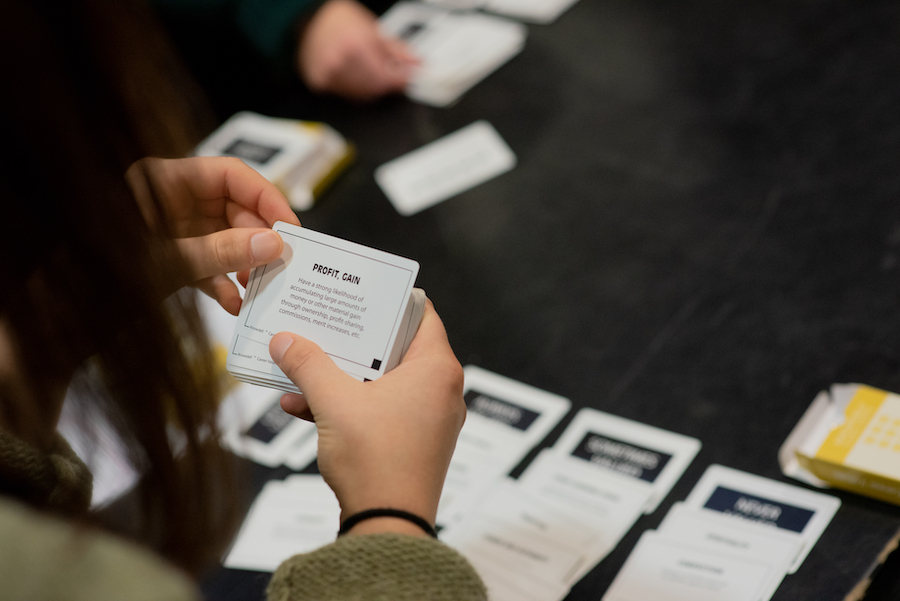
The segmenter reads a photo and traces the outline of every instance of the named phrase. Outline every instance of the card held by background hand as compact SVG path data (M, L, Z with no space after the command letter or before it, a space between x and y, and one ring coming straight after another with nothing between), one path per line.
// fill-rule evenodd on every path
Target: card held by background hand
M480 120L381 166L375 172L376 181L400 214L409 216L474 187L512 169L516 163L516 156L499 134L487 121Z
M271 337L284 330L296 333L318 344L344 372L359 380L374 380L399 364L414 336L424 312L425 296L423 291L413 288L419 267L415 261L283 222L278 222L272 227L284 240L284 252L279 259L252 271L227 358L226 367L238 380L291 392L300 392L271 359L267 348Z

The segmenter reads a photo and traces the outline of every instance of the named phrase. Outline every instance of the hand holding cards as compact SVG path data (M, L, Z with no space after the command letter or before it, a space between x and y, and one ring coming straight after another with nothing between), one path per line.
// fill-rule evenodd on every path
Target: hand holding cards
M419 267L415 261L278 221L272 228L285 239L284 253L280 259L252 271L228 355L227 368L238 380L295 393L299 391L270 358L267 345L272 336L281 331L291 331L316 342L344 372L361 381L376 379L400 363L415 334L424 310L425 294L413 288Z

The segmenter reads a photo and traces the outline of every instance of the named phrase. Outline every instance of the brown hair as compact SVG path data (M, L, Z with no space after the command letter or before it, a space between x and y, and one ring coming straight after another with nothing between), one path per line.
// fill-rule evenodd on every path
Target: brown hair
M0 424L41 449L50 444L47 423L74 373L78 400L104 413L127 447L130 461L143 475L139 490L143 529L161 552L187 569L196 570L230 533L234 507L213 493L230 474L216 439L215 412L218 393L209 349L191 294L172 292L187 279L185 266L164 231L150 231L125 183L124 172L133 161L145 155L179 156L189 150L210 127L204 105L142 5L122 0L45 1L5 0L0 5L0 79L6 83L0 98L0 207L0 270L5 280L0 293L0 321L13 345L20 377L0 381ZM151 223L163 223L161 206Z

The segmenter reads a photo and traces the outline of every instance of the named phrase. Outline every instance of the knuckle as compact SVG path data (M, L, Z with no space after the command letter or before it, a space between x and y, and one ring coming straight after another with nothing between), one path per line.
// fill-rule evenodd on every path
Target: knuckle
M297 373L303 371L306 366L312 363L315 353L316 347L309 344L304 344L295 340L284 354L280 367L287 373Z
M214 254L216 262L219 266L228 269L236 265L240 264L242 257L242 252L238 244L227 236L217 236L214 242Z

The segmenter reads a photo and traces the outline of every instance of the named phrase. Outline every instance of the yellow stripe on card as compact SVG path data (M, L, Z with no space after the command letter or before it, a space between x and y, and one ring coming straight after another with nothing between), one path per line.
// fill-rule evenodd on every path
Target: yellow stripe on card
M845 422L841 425L832 430L816 454L816 458L835 463L842 464L865 430L873 417L888 394L888 392L866 386L861 386L849 403L845 411Z

